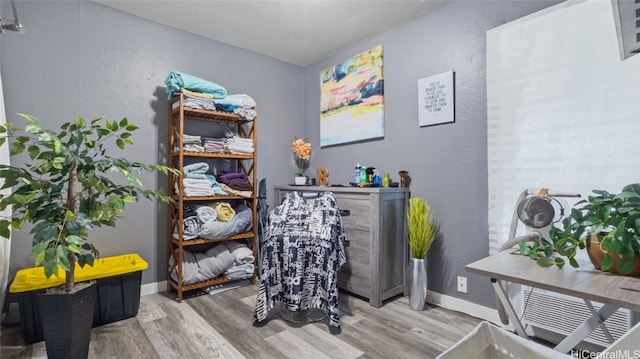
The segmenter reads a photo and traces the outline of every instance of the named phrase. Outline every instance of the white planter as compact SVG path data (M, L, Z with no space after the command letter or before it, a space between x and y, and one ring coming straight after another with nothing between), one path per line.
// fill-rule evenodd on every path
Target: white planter
M294 184L297 185L305 185L307 180L307 177L305 176L295 176L294 179Z

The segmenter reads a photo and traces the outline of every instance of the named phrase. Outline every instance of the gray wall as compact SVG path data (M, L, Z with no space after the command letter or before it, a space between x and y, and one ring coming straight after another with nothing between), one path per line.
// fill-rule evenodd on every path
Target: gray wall
M401 26L356 44L305 68L305 136L314 140L312 167L329 167L331 183L347 183L351 180L356 163L376 167L381 173L389 172L394 180L398 180L398 170L407 170L412 178L411 197L426 197L433 208L435 218L441 225L443 236L440 242L435 243L428 255L428 286L429 290L488 306L494 306L494 297L488 279L465 272L464 265L488 255L487 199L486 88L485 62L486 30L556 3L545 1L454 1ZM319 149L319 71L379 44L384 46L385 115L385 139L369 142ZM451 70L455 70L455 123L422 128L418 126L417 81L421 78ZM459 274L468 277L468 295L456 291L456 278Z
M127 156L143 162L163 162L167 133L166 97L163 80L171 70L183 71L224 85L232 93L248 93L258 102L258 176L268 178L270 193L274 184L290 183L293 172L290 142L295 135L310 138L314 147L310 174L318 167L329 167L331 183L349 183L355 163L375 166L382 172L389 172L397 179L397 170L407 169L412 177L412 196L428 198L442 227L443 240L435 245L428 257L430 290L493 307L493 295L487 280L464 272L464 264L488 255L485 57L486 30L556 3L545 1L466 1L454 2L387 32L360 42L304 69L280 61L163 26L94 3L61 1L20 1L19 16L27 31L21 34L5 32L0 43L0 56L8 119L18 112L36 115L49 125L55 126L78 115L116 119L126 116L141 127ZM385 111L385 138L381 140L319 149L319 71L378 44L384 45ZM119 223L116 230L99 230L94 238L103 255L139 252L151 265L143 275L143 284L166 279L165 206L140 201L127 209L127 219ZM417 79L449 70L456 71L456 123L419 129L417 117ZM33 264L27 256L31 242L28 233L16 233L12 245L11 271ZM455 292L456 275L469 276L468 295ZM155 176L145 176L144 181L148 187L165 188L166 179Z
M105 6L84 1L18 1L19 17L25 28L24 33L4 32L1 36L1 67L8 121L16 121L16 113L26 113L39 117L48 127L55 127L80 115L90 119L103 116L111 120L127 117L140 127L133 139L135 145L123 156L146 163L164 163L168 132L167 97L164 87L164 80L172 69L189 73L225 86L229 93L247 93L258 103L258 177L267 177L269 183L282 183L288 181L293 170L288 162L281 159L290 157L292 133L303 133L303 124L300 118L303 103L302 68L281 61L144 20ZM132 252L139 253L149 264L149 269L143 272L143 284L166 280L166 205L144 200L126 207L126 219L119 222L116 229L108 228L95 231L92 236L103 256L117 255ZM11 274L20 268L33 266L33 259L27 256L32 242L27 230L23 230L12 237ZM166 178L150 174L142 177L147 188L166 188Z

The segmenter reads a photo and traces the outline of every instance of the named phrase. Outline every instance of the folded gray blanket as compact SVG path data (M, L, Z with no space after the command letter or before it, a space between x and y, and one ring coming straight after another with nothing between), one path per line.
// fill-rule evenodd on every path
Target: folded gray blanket
M183 284L187 285L211 279L217 277L233 266L234 258L222 242L203 253L193 253L187 250L183 250L183 261L182 274ZM173 267L171 274L172 279L177 281L177 272L175 268L175 258L178 255L176 251L169 261L170 266Z
M183 254L182 275L183 284L190 284L195 283L199 281L199 269L198 262L194 254L186 250L183 250ZM177 252L170 258L169 263L171 267L176 265L175 259L173 259L177 257ZM173 280L178 281L177 274L175 268L171 272L171 276Z
M226 247L233 256L235 265L240 265L244 264L253 263L255 258L253 254L253 251L244 244L239 242L233 241L229 241L224 243Z
M233 255L229 252L224 244L220 243L203 253L195 253L195 256L198 261L199 271L199 281L203 281L209 279L217 277L233 265L234 260Z
M217 221L209 221L202 224L199 235L200 237L208 239L218 239L230 236L231 235L245 232L250 230L252 226L252 222L253 218L251 209L245 205L240 204L235 209L236 212L232 219L226 222Z

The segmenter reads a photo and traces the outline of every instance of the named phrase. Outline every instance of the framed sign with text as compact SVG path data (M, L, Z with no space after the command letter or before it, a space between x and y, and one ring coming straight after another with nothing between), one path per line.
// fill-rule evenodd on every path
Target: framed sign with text
M418 104L419 126L421 127L455 122L455 102L454 71L450 71L423 78L418 80Z

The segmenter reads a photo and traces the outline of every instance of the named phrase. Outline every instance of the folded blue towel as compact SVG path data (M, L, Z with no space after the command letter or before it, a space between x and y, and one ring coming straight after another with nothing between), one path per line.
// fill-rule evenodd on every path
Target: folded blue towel
M165 81L166 87L166 91L170 100L173 93L179 92L181 88L193 91L212 95L215 98L223 98L227 96L227 92L225 88L217 84L199 78L194 76L176 71L171 71Z
M184 177L194 179L208 179L207 173L209 169L209 165L203 161L198 163L191 164L189 165L185 165L183 168Z

